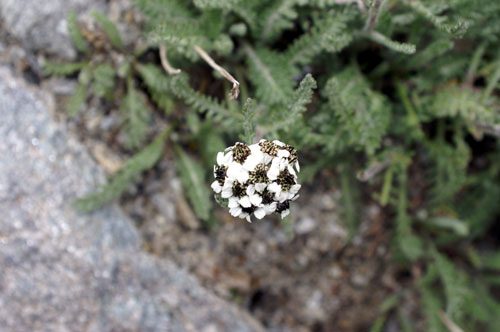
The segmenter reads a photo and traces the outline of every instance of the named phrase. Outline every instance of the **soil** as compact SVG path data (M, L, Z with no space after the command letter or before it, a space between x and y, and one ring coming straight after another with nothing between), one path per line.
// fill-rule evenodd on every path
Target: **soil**
M251 223L232 218L223 207L216 210L217 223L211 227L201 224L194 216L183 196L181 186L175 174L174 160L164 160L156 170L148 175L141 195L130 195L122 200L124 208L136 221L144 240L144 247L154 254L172 259L180 266L195 274L205 286L225 298L235 302L251 313L267 327L275 331L368 331L379 315L379 308L384 299L401 289L397 281L398 271L392 264L388 252L387 234L382 211L377 205L367 206L361 213L361 224L351 240L342 218L341 194L334 182L319 178L316 184L301 188L301 198L293 204L290 221L282 222L275 218L269 218ZM408 300L408 312L412 311L413 302Z

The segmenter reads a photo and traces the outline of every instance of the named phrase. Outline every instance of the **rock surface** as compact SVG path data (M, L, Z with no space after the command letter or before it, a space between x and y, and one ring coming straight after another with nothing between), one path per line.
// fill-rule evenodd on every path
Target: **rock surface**
M47 1L33 0L2 0L0 3L0 17L4 22L4 27L28 49L34 51L42 50L65 58L73 58L76 54L68 34L67 25L67 19L68 13L73 10L79 13L92 9L104 11L106 0L51 0Z
M167 261L157 259L141 251L140 239L132 223L117 206L109 206L91 214L81 215L70 206L74 198L92 190L96 183L103 181L103 176L84 148L68 134L63 126L52 121L50 113L54 104L50 95L26 86L24 82L12 76L6 68L0 66L0 180L0 317L0 326L7 331L260 331L261 327L250 317L202 288L194 278Z

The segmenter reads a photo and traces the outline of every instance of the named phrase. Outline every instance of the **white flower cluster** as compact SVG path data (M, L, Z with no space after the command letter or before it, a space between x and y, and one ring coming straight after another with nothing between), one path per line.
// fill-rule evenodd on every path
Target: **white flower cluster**
M211 186L215 193L220 194L223 199L227 199L229 211L232 216L243 218L250 222L252 214L260 220L266 215L274 213L280 214L282 219L289 214L290 202L298 198L297 194L301 186L297 181L297 176L296 172L300 172L296 149L277 140L273 141L262 140L258 143L250 145L242 143L237 143L233 146L226 148L224 152L219 152L217 156L217 163L214 167L214 174L215 180Z

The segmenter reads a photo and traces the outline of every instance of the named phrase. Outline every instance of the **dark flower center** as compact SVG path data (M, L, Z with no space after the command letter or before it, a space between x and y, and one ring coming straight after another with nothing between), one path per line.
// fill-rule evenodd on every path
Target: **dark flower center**
M253 206L247 207L242 208L242 211L249 214L253 213L257 208L258 207L251 205Z
M232 151L233 153L233 159L237 162L241 164L245 163L244 162L250 154L251 152L250 148L246 144L242 143L237 143L235 147L234 147Z
M262 198L262 203L265 204L270 204L274 201L273 200L274 195L266 189L262 192L261 196Z
M267 172L269 168L269 167L264 164L258 164L255 169L255 170L250 172L250 180L254 183L268 183L270 182L267 176Z
M292 165L297 161L297 151L293 146L287 145L286 146L282 148L288 151L289 151L290 155L288 158L289 163Z
M232 191L234 196L239 198L243 197L246 193L247 184L242 184L237 181L236 180L233 184Z
M263 153L266 153L273 157L275 157L277 154L278 147L273 143L269 141L263 141L259 143L260 148Z
M280 213L288 209L289 209L290 205L288 200L277 204L276 212L279 213Z
M291 188L291 186L295 184L295 180L293 175L289 173L288 169L285 168L283 171L282 170L278 176L277 181L277 183L282 186L282 190L287 191Z
M225 178L226 176L227 166L217 166L215 170L215 179L218 181L219 185L223 186L224 184Z

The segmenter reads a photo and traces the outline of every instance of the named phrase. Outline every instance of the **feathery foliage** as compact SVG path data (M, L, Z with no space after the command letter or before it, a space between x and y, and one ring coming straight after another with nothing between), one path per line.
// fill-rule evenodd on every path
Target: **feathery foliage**
M396 0L350 1L328 0L229 0L133 0L144 15L147 48L128 55L115 26L102 15L94 13L94 17L106 35L113 51L122 54L123 62L90 55L95 46L80 33L74 13L68 20L69 30L76 47L82 53L78 63L63 65L46 64L46 75L78 75L77 87L68 104L74 114L86 103L102 98L121 106L129 147L140 150L152 129L150 115L157 109L156 118L171 123L175 131L177 162L185 192L198 217L210 220L211 203L206 176L213 166L216 152L239 137L249 142L262 135L287 142L298 148L304 168L301 178L312 183L322 169L333 175L342 190L343 212L351 234L355 234L361 215L358 211L369 195L383 207L393 256L402 269L421 267L425 273L422 279L407 287L418 294L427 331L447 331L443 317L467 331L485 331L498 321L499 300L487 295L500 280L491 270L497 270L498 257L491 248L498 250L498 241L489 236L499 215L500 175L500 56L500 2L493 0ZM217 75L213 78L199 49L213 57L214 61L238 79L241 96L238 101L226 97L231 87ZM132 171L119 172L115 181L97 197L116 197L136 174L154 164L150 162ZM390 315L396 314L402 330L409 330L414 319L394 306L382 313L372 330L381 330ZM182 150L183 145L199 152L202 158L194 158ZM364 183L358 183L354 175L364 169ZM160 61L150 54L164 50ZM169 69L168 58L181 72ZM473 255L475 264L467 265Z
M115 48L119 49L123 49L123 44L118 30L115 24L109 20L106 16L99 12L93 10L92 14L93 18L98 22L109 40L109 41Z
M165 141L170 129L169 127L151 143L126 162L126 164L113 176L108 184L104 186L96 192L91 194L76 201L76 207L83 211L92 211L106 204L119 197L128 187L133 181L137 180L142 172L151 168L155 165L162 155L165 147Z
M203 175L204 173L202 166L189 156L180 148L176 146L177 162L177 168L184 187L187 191L187 196L196 214L201 220L208 220L212 202L209 193L209 189L207 186Z
M76 49L81 52L85 53L89 51L89 47L87 42L84 37L78 25L77 17L75 11L71 11L68 16L67 20L68 24L68 29L69 35Z

